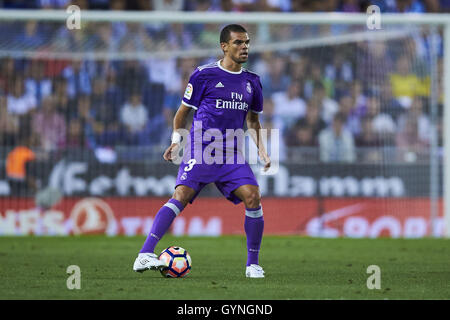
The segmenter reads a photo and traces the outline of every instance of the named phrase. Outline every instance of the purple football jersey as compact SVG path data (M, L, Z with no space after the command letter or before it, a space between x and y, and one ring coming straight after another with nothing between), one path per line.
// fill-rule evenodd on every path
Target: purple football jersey
M241 186L247 184L259 186L250 167L243 157L240 157L243 145L243 139L239 142L229 130L243 130L248 111L261 113L263 109L262 89L259 76L243 68L238 72L232 72L225 69L217 62L197 68L191 76L182 101L184 105L195 109L193 124L190 131L190 140L186 146L182 162L180 165L176 182L176 186L183 185L193 188L196 192L191 202L195 199L204 186L210 183L215 183L220 192L229 200L236 204L242 201L232 192ZM216 162L210 163L203 157L203 151L217 141L223 148L223 154L221 163ZM227 140L228 136L233 136L232 145L227 147ZM215 131L214 137L207 134L211 129ZM215 155L215 149L210 154Z
M226 153L231 151L235 156L238 153L243 141L241 141L226 145L227 137L236 134L232 130L243 129L248 111L260 113L263 111L263 100L261 83L258 75L243 68L238 72L232 72L225 69L221 66L219 61L210 64L198 67L191 76L182 101L183 104L196 110L193 119L193 124L190 131L191 139L190 150L194 156L194 142L202 138L202 151L196 149L195 154L203 151L205 147L211 144L216 138L204 139L209 136L204 132L221 132L223 144L223 161L225 161ZM233 142L233 138L228 141Z

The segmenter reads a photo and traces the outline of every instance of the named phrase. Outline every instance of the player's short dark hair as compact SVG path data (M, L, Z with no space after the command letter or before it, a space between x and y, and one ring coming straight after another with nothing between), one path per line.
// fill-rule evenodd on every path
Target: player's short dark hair
M243 26L236 24L231 24L226 26L222 29L222 30L220 34L220 43L224 42L226 43L230 40L230 36L231 32L246 33L247 33L247 31Z

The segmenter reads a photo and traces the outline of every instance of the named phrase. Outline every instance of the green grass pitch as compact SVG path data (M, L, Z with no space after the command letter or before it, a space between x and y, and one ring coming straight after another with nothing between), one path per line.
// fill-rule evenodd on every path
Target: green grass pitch
M167 234L158 245L157 252L172 244L186 248L193 259L192 271L188 277L180 279L164 279L159 272L147 271L141 274L132 271L132 265L145 237L118 237L96 236L66 237L0 237L0 299L147 299L170 300L199 299L203 300L228 299L232 300L263 299L283 300L290 299L450 299L450 241L442 239L327 239L292 236L265 236L262 245L260 261L266 272L266 279L246 279L244 273L246 258L246 244L244 236L198 237L174 237ZM81 290L67 290L66 282L69 275L65 271L69 265L78 265L81 270ZM371 265L378 265L381 271L381 289L368 289L366 284L369 275L366 268Z

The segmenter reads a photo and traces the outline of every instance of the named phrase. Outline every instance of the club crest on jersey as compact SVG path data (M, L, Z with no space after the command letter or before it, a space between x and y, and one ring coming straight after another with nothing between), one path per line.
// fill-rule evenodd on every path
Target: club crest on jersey
M184 96L185 98L189 100L191 98L193 91L193 87L191 83L188 83L188 84L185 91Z
M252 92L252 90L250 82L247 82L247 84L246 89L249 94L253 93Z

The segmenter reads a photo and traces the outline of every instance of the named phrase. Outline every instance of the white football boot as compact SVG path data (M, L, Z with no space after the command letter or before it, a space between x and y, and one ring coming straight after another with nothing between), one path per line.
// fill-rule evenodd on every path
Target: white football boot
M254 264L250 264L252 265L246 267L246 271L245 273L247 278L264 278L264 271L262 267L258 265Z
M139 253L138 256L135 261L133 266L133 270L136 272L143 272L147 270L159 270L167 266L165 264L163 261L159 260L157 255L154 253Z

